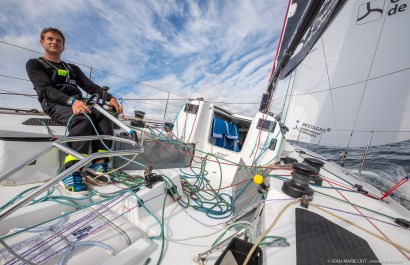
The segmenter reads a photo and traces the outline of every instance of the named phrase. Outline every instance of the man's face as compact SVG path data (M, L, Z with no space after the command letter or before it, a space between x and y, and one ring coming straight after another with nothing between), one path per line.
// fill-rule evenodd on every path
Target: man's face
M42 40L40 40L40 44L44 47L45 51L46 52L50 54L61 54L64 50L63 40L61 36L58 34L54 32L46 32L44 35L44 39Z

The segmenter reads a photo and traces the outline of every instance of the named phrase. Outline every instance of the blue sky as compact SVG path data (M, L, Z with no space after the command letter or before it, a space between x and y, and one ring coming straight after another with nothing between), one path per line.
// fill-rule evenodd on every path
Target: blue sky
M88 75L92 66L92 80L100 85L109 86L112 94L123 99L125 113L131 116L134 110L144 110L149 118L158 119L164 117L165 101L146 99L165 99L169 96L173 100L169 102L166 120L173 120L178 109L185 103L184 99L203 97L206 101L217 102L238 103L240 104L216 104L243 115L253 115L258 109L261 96L266 89L288 1L284 0L188 1L84 1L78 0L70 1L22 0L16 1L0 0L0 89L18 93L33 94L34 90L26 75L25 64L28 59L41 56L42 48L39 43L39 33L43 27L56 27L62 30L66 38L66 46L62 59L82 66L83 71ZM32 98L0 94L0 107L40 108L37 100Z

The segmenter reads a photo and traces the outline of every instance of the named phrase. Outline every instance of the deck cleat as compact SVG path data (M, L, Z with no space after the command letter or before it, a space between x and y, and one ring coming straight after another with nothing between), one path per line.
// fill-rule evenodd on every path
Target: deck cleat
M396 218L395 221L395 223L401 226L406 228L410 228L410 221L400 218Z
M151 189L152 188L152 184L159 181L163 181L163 180L162 176L158 175L157 174L152 172L153 167L151 166L147 166L144 172L144 178L146 182L147 187Z

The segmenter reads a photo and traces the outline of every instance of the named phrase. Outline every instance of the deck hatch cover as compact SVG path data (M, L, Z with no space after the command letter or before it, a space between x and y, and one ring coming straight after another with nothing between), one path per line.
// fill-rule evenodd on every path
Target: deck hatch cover
M323 217L318 214L303 209L297 208L295 213L296 215L296 239L297 265L328 264L332 263L339 264L350 264L354 263L369 264L381 264L365 239L358 236L336 224Z
M22 123L23 125L38 126L45 126L43 125L52 126L63 126L63 124L59 122L55 121L51 119L45 118L30 118Z

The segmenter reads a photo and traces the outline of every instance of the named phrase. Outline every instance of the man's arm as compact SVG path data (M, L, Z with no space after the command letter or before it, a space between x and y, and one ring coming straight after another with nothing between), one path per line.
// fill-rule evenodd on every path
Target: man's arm
M66 105L70 97L53 87L51 80L47 73L47 71L43 65L36 59L30 59L26 64L26 70L29 78L38 92L50 102L54 102L60 104Z
M103 91L101 87L96 84L91 80L87 77L85 75L79 67L75 65L71 64L70 64L76 75L76 81L79 87L80 87L90 95L95 94L99 94L101 98L102 97ZM113 97L111 94L107 93L107 101L110 101Z
M103 92L102 88L93 82L88 78L85 75L79 67L75 65L71 64L69 65L72 67L76 74L76 81L78 85L90 95L95 94L99 94L101 98L103 96ZM114 97L109 93L107 93L107 101L109 101L109 106L111 106L115 108L118 114L122 113L122 108L120 104L118 102L115 97Z

